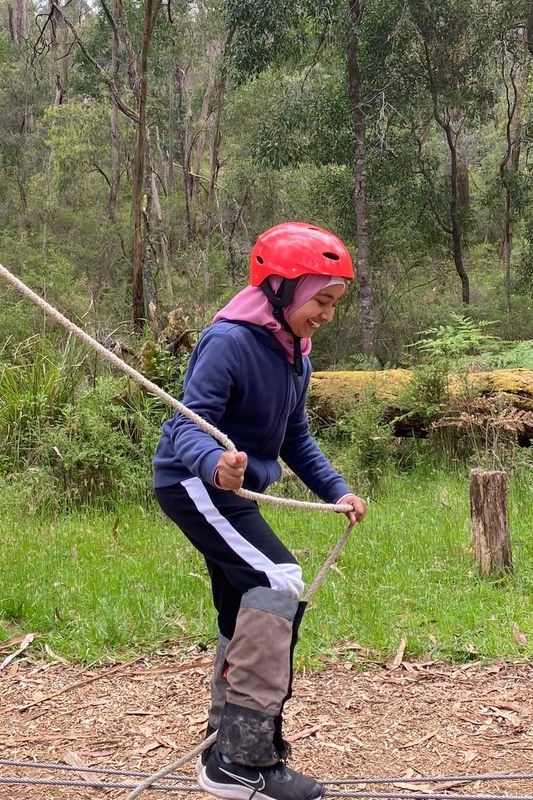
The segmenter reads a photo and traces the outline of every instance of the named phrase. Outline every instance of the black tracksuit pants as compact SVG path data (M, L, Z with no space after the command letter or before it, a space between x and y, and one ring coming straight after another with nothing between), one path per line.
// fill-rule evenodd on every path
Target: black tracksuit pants
M211 580L214 605L218 613L218 623L221 634L231 640L233 636L243 594L256 587L266 587L300 599L303 591L302 572L295 558L262 517L256 503L245 499L230 491L219 490L197 478L190 478L172 486L156 489L156 496L163 511L181 530L204 557Z

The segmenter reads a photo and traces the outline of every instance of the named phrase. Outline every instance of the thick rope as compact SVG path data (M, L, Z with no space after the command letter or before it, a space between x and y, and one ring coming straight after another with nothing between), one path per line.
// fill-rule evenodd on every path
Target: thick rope
M151 381L97 341L67 318L0 264L0 274L23 295L29 299L40 308L49 316L64 327L150 393L158 397L169 406L177 410L196 424L204 431L209 434L230 452L237 452L237 448L231 440L223 433ZM293 507L312 510L332 511L336 513L344 513L352 511L352 507L346 504L330 504L302 501L262 494L243 489L234 492L246 499L282 507Z
M81 773L126 777L133 777L138 778L147 777L152 774L145 771L135 770L131 771L117 768L103 767L78 766L34 761L28 761L5 759L0 759L0 766L18 767L56 771L72 772ZM180 775L172 775L168 778L174 782L185 783L195 783L196 779L192 776Z
M404 775L376 777L343 778L334 780L325 780L321 782L325 786L370 784L368 785L406 783L412 784L445 783L463 784L475 782L518 781L533 781L533 772L500 771L491 773L469 773L458 775L423 775L408 777ZM134 770L126 770L117 768L80 766L34 761L14 760L0 758L0 766L5 766L56 771L77 772L128 777L141 777L150 775L146 771ZM170 775L169 780L182 783L196 783L196 777L181 775ZM190 786L191 790L196 791L196 787Z
M211 435L230 452L237 452L237 448L228 437L148 379L98 342L69 320L0 264L0 274L19 291L39 307L49 316L59 323L107 360L152 394L158 397L171 407L178 410L194 422L203 430ZM352 506L345 504L330 504L301 501L261 494L241 489L235 493L249 500L273 504L273 505L343 513L353 511ZM141 781L129 795L127 800L134 800L145 790L150 788L158 780L173 772L185 763L199 755L216 740L216 732L178 760ZM308 603L319 587L331 567L342 551L354 528L355 523L350 523L321 568L303 598Z

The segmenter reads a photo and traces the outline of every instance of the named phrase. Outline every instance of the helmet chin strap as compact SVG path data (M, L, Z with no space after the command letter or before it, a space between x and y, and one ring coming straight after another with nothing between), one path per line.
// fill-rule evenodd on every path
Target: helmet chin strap
M274 292L267 277L259 286L272 305L274 318L281 324L283 328L293 336L294 348L294 358L293 369L296 375L301 376L303 373L303 362L301 350L301 339L292 330L284 315L284 309L292 301L299 278L293 279L282 279L279 288Z

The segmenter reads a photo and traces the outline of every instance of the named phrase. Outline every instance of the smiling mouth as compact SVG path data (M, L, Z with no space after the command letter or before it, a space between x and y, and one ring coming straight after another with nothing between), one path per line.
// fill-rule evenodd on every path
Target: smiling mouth
M312 320L308 320L308 324L314 329L318 329L320 327L320 323L315 322Z

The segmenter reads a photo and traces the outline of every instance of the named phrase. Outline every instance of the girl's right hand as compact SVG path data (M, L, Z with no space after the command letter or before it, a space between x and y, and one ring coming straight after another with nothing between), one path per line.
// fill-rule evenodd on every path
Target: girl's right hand
M244 475L247 465L247 455L243 451L235 453L227 452L223 453L218 462L214 475L214 483L217 488L228 490L237 490L242 487L244 479Z

